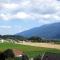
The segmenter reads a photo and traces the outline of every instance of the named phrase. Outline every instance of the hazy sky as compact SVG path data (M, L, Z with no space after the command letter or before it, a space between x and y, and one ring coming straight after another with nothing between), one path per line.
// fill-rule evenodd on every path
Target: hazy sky
M51 23L60 22L60 0L0 0L0 34L15 34L15 33L30 29L34 27L41 26L41 25Z

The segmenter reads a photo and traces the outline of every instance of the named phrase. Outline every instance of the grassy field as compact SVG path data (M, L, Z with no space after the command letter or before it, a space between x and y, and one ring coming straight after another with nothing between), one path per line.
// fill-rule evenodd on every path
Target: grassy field
M14 49L16 48L17 49L24 51L29 57L33 57L40 54L41 55L45 52L47 51L50 52L60 53L60 50L48 48L36 47L30 46L26 45L28 46L19 44L6 43L0 43L0 51L3 51L9 48Z

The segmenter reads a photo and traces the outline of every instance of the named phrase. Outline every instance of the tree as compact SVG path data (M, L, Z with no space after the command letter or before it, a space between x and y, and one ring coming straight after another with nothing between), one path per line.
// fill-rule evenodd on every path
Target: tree
M7 49L7 50L3 52L3 56L5 57L5 60L14 60L15 58L15 56L12 50L13 49Z
M30 40L33 42L41 42L42 39L40 37L36 37L34 36L27 39Z

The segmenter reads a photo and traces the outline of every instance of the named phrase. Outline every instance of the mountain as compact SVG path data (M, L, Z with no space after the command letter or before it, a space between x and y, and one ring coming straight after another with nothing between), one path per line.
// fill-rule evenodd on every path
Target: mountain
M19 35L27 37L36 36L45 38L50 39L60 39L60 23L51 23L53 24L48 24L38 27L32 29L19 33L16 34Z

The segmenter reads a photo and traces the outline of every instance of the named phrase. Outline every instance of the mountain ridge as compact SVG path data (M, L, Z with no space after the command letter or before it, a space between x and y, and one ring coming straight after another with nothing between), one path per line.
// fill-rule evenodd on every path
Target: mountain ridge
M60 28L60 22L55 23L49 24L48 24L40 26L41 27L36 27L26 31L20 32L22 33L18 33L15 35L21 35L27 37L36 36L45 38L50 39L60 39L60 32L59 34Z

